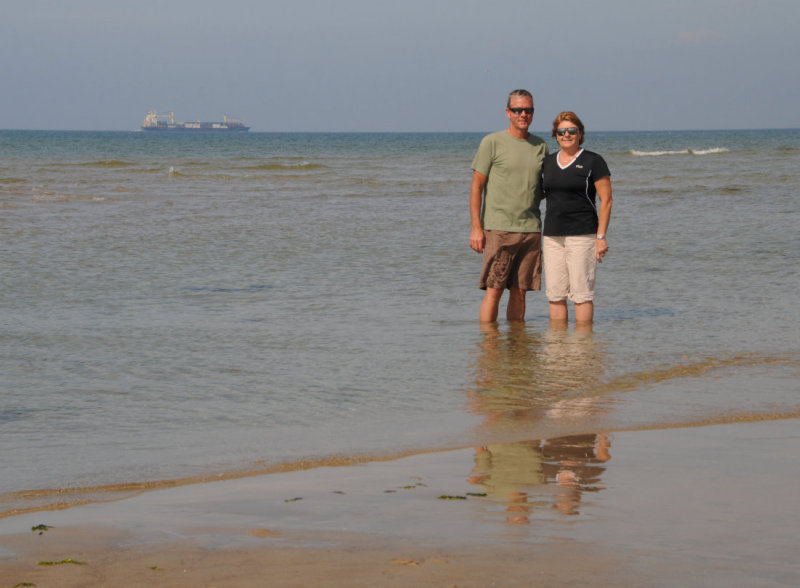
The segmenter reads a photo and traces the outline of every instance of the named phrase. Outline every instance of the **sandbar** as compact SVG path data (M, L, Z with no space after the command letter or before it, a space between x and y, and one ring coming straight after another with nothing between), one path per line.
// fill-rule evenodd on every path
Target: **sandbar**
M800 444L796 418L771 421L596 434L421 454L393 460L271 474L150 491L125 500L20 515L0 520L0 576L3 586L71 587L100 586L239 587L272 586L642 586L800 586L800 565L797 554L800 509L795 508Z

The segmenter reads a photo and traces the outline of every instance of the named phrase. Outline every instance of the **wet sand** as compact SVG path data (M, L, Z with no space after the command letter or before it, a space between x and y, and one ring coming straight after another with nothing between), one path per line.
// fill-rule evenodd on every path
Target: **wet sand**
M188 586L721 586L800 586L799 540L800 510L796 508L800 438L796 419L685 428L622 432L472 448L411 456L391 461L312 469L151 491L125 500L22 515L0 520L0 586L74 587L81 586ZM31 532L39 524L51 528Z

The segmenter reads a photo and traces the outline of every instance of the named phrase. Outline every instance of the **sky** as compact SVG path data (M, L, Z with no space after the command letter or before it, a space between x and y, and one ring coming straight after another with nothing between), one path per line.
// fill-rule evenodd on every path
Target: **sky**
M241 118L257 132L430 132L495 131L506 127L505 100L511 90L524 87L533 93L536 109L532 130L546 130L558 111L575 110L589 130L644 130L800 128L800 69L796 63L800 52L800 3L796 0L491 0L137 0L3 0L0 27L0 129L137 130L147 110L174 114L177 120L221 120L224 115Z

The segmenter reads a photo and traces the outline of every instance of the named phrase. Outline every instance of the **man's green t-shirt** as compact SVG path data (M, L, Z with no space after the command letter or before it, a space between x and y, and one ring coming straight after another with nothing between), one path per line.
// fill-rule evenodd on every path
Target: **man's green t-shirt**
M541 220L540 203L542 199L542 188L540 182L542 160L548 153L547 142L531 134L525 139L516 138L505 130L487 135L481 142L471 168L487 177L481 219L484 230L495 230L526 233L541 232Z

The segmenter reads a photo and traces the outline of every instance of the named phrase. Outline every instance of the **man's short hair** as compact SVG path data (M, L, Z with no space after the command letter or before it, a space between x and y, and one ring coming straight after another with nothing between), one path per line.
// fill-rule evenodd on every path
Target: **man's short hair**
M512 97L523 97L530 98L533 104L533 98L532 94L528 91L524 89L517 89L510 92L507 101L507 108L509 108L511 104Z

